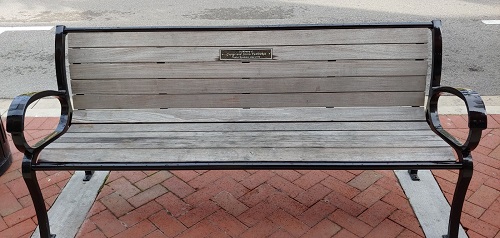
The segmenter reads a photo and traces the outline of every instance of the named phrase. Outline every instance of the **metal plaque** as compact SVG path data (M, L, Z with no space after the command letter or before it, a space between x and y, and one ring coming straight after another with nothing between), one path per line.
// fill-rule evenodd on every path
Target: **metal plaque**
M271 48L267 49L221 49L220 52L220 60L269 60L273 59L272 50Z

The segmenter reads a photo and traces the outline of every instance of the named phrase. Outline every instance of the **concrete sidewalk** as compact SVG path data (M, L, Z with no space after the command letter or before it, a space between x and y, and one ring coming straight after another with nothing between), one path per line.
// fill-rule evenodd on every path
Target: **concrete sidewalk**
M213 237L424 237L424 233L394 171L213 171L187 171L111 172L75 237ZM484 131L482 143L473 153L475 165L474 175L463 211L462 223L469 237L500 237L500 135L500 115L488 115L488 129ZM0 237L30 237L36 227L36 218L27 190L21 177L20 166L21 154L10 144L14 155L14 164L0 179ZM65 172L39 172L40 183L48 206L53 204L73 173ZM26 127L28 140L37 141L54 128L58 118L44 117L29 117ZM447 115L442 117L442 121L452 134L463 140L466 135L467 127L466 118L462 115ZM449 202L457 175L454 171L440 170L431 172ZM51 223L63 223L67 221L52 220Z

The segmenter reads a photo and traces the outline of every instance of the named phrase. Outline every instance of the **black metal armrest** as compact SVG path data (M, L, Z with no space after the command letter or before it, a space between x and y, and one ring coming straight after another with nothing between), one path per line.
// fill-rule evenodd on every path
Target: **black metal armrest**
M69 127L72 111L65 91L43 91L29 94L25 94L15 97L8 110L6 127L8 132L11 133L13 141L17 149L23 153L28 153L32 155L40 152L43 148L63 134ZM27 109L30 104L39 99L52 96L58 99L61 105L61 116L57 128L50 134L38 142L32 147L27 142L24 135L24 128L25 114Z
M430 93L427 105L426 114L427 121L433 131L442 138L464 157L468 156L472 150L476 148L480 142L482 130L487 129L487 119L485 105L479 94L474 91L468 89L441 86L437 87L433 87ZM438 107L438 100L442 93L449 93L455 95L464 101L467 109L468 117L468 123L469 131L467 140L463 144L445 130L443 128L439 120Z

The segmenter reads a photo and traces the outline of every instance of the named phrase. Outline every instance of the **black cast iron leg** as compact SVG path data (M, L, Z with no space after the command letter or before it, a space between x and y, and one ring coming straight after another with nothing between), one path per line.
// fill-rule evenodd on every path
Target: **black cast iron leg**
M92 177L94 173L94 171L85 171L85 175L83 181L90 181L90 180Z
M459 229L461 214L467 190L472 177L473 171L473 166L472 157L469 155L463 159L464 166L459 172L457 183L455 190L451 207L448 231L448 235L444 235L443 238L457 238L459 233Z
M408 172L412 181L420 181L420 179L418 175L418 170L408 170Z
M36 172L31 168L31 158L27 156L24 156L22 164L22 171L23 177L28 189L32 199L36 213L38 221L39 229L41 238L55 238L56 235L50 234L50 229L48 217L43 196L37 180Z

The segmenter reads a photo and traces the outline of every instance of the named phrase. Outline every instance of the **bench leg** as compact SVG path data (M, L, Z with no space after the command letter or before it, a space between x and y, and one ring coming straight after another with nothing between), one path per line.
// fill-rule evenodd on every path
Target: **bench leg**
M448 235L444 235L443 238L457 238L459 233L459 228L462 210L465 199L466 193L470 182L472 178L473 170L473 165L472 158L470 155L464 159L464 167L460 170L451 206L448 231Z
M22 164L22 174L32 199L38 220L40 235L41 238L55 238L56 235L50 234L50 229L47 211L42 193L38 183L36 173L31 167L31 157L24 156Z
M94 171L85 171L85 175L83 181L90 181L90 180L92 177L94 173Z
M408 172L412 181L420 181L420 179L418 175L418 170L408 170Z

